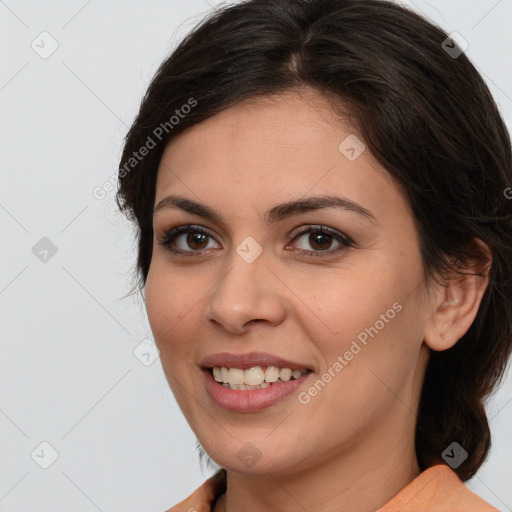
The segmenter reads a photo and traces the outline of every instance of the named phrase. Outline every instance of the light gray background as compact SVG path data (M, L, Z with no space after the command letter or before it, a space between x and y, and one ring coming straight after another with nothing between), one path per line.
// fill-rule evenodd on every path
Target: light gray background
M145 338L153 340L141 298L122 298L128 292L135 255L132 227L116 211L113 188L102 201L93 198L92 190L115 177L123 138L136 113L143 94L158 65L179 40L215 4L214 0L120 1L101 2L80 0L43 2L0 0L0 91L1 163L0 216L1 234L0 299L1 322L0 393L0 512L37 510L41 512L148 511L161 512L189 495L211 472L200 470L193 434L181 414L168 387L158 359L146 367L132 352ZM423 1L406 2L450 31L457 31L470 43L467 53L484 76L509 125L512 118L511 24L512 1ZM502 511L512 511L511 461L512 381L510 374L488 406L494 445L490 457L468 486ZM35 245L46 236L58 250L43 263L32 251ZM40 52L51 49L52 40L39 34L46 30L60 46L45 60L30 45L34 41ZM46 470L39 466L52 462L52 453L45 440L58 452L58 457Z

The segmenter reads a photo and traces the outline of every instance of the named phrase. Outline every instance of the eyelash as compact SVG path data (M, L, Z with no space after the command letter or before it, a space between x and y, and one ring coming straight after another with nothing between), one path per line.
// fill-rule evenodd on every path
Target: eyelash
M332 255L352 246L354 242L345 235L337 231L322 225L307 225L299 230L293 238L292 243L301 236L307 233L326 233L331 236L337 241L342 244L333 250L321 250L313 251L299 250L304 256L311 257L320 257ZM169 229L157 238L159 245L165 248L173 254L181 254L192 257L199 257L203 255L204 250L186 251L174 249L173 244L176 238L183 233L199 233L207 236L213 238L206 229L201 226L191 225L184 225Z

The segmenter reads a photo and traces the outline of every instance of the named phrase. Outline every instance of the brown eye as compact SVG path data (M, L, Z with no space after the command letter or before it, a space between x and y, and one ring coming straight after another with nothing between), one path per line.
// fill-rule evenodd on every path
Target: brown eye
M172 253L177 253L196 256L197 255L202 255L202 251L206 249L208 238L212 238L206 229L200 226L185 225L173 228L165 232L162 236L158 238L158 243L167 249ZM180 235L188 235L183 238L185 247L175 247L178 245L176 241L182 236Z
M205 239L207 239L208 235L201 233L197 232L197 233L191 231L187 233L184 233L187 235L185 239L187 245L192 248L195 249L202 249L205 247L197 247L197 245L204 245Z
M300 251L314 256L320 256L323 254L316 254L324 252L328 254L332 254L347 247L351 246L353 242L347 237L341 233L324 226L308 226L300 230L295 236L293 240L294 242L305 235L310 235L305 238L306 242L313 250L303 248L299 248ZM333 240L339 242L339 246L331 250Z
M173 254L182 254L188 256L202 256L208 247L208 240L213 238L209 232L201 226L185 225L170 229L158 238L158 243L167 249ZM341 233L325 226L315 226L309 225L299 231L292 240L293 243L298 239L304 236L307 244L313 249L307 249L299 248L299 252L307 256L317 256L330 255L353 245L353 241ZM182 234L187 236L182 239L184 241L181 248L177 242ZM339 245L333 249L331 249L333 241L337 241ZM305 235L310 235L306 239Z

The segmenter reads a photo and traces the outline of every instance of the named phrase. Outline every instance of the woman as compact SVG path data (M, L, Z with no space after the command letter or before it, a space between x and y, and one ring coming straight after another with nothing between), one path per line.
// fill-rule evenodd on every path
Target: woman
M483 463L490 448L490 434L483 401L500 382L511 350L512 203L503 192L512 183L511 140L485 83L459 47L444 31L403 7L381 0L250 0L216 10L189 34L157 71L125 142L119 173L118 204L138 228L138 287L144 291L148 316L165 374L180 408L205 451L222 469L171 511L226 512L263 510L410 511L486 511L497 510L463 485Z

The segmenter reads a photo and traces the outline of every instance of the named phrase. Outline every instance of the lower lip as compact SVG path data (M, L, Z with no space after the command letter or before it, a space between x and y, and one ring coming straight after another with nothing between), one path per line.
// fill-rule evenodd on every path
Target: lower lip
M291 393L304 384L304 383L314 372L308 372L299 378L277 384L273 384L266 388L254 390L234 390L224 387L214 379L212 374L207 369L202 370L205 379L206 389L211 399L220 407L233 411L246 412L260 410L269 407Z

